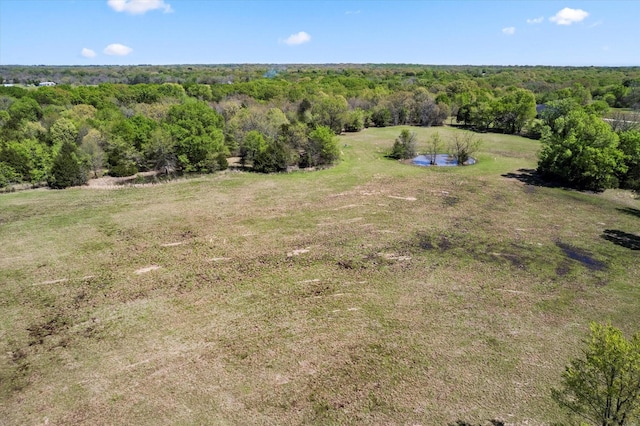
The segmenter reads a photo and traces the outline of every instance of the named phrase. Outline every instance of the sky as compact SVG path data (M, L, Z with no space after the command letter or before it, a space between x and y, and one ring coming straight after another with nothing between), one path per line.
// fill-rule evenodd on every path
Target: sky
M127 65L212 64L401 63L435 65L541 65L564 66L640 66L640 1L627 0L591 1L495 1L475 0L443 1L427 0L397 1L235 0L0 0L0 65Z

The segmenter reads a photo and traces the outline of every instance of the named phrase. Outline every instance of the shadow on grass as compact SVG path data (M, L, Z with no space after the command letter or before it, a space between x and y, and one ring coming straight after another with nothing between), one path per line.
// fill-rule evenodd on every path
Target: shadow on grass
M557 182L551 181L545 179L534 169L518 169L516 173L512 172L504 174L501 176L511 179L516 179L528 185L535 186L541 186L553 188L565 188L565 186Z
M631 250L640 250L640 236L628 233L618 230L605 230L601 237L606 240L610 241L617 245L627 248Z
M640 210L638 209L627 207L625 208L618 208L617 210L623 213L640 218Z

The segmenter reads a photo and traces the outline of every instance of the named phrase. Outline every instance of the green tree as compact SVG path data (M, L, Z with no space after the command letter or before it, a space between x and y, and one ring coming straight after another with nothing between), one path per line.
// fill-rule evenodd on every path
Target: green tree
M541 139L543 145L539 156L538 171L544 176L559 180L574 187L591 190L602 190L618 186L617 176L625 173L627 168L623 161L624 155L618 147L618 137L605 122L595 115L586 113L583 109L573 109L565 116L556 118L553 125L555 131L546 132Z
M372 110L371 121L376 127L384 127L388 126L392 124L392 118L389 109L381 105L379 105Z
M3 188L9 185L20 182L21 178L20 174L15 171L10 165L4 162L0 161L0 188Z
M358 108L351 111L347 114L347 118L345 124L345 132L358 132L362 130L365 126L365 113L362 109Z
M338 147L338 142L337 138L331 129L327 126L320 126L309 133L309 138L308 145L315 154L315 165L327 165L331 164L338 159L340 155L340 151Z
M4 144L0 150L0 157L7 166L10 166L15 173L14 177L18 176L18 181L29 182L36 184L45 180L51 166L51 159L48 147L34 139L24 139L21 141L10 141Z
M171 106L167 116L167 122L169 130L176 143L176 152L179 164L182 169L188 172L196 171L207 172L219 170L221 162L218 155L228 155L228 150L224 143L224 136L222 130L224 123L223 117L215 111L205 102L191 100L179 105Z
M268 145L265 139L263 134L256 130L252 130L247 133L244 138L240 146L240 154L241 164L244 166L247 161L253 163L256 157L261 153L265 151Z
M39 104L33 99L29 97L22 97L11 104L8 110L10 117L10 119L7 125L12 128L17 128L22 120L33 121L39 120L42 116L42 110Z
M640 130L630 130L619 133L619 146L625 157L625 163L627 167L627 170L625 174L621 176L621 187L638 191L640 191Z
M128 143L119 137L111 137L106 144L107 162L109 171L109 175L118 177L135 175L138 171L138 167L142 162L142 155L129 143Z
M291 151L283 141L279 140L269 141L267 148L263 151L257 154L254 160L253 169L258 172L265 173L283 172L287 170L289 164L291 159Z
M87 181L87 174L84 166L82 162L78 157L75 143L69 142L64 142L54 160L49 177L48 184L51 188L58 189L63 189L72 186L84 185Z
M534 94L527 89L514 88L509 90L506 94L498 99L494 103L494 121L495 125L507 133L511 134L520 133L527 122L535 118L536 114L536 102Z
M78 130L75 124L70 119L66 118L58 118L53 124L49 130L51 140L54 145L61 145L67 142L71 143L75 143L78 134Z
M88 159L89 165L94 174L94 178L98 178L98 174L104 165L105 153L101 146L105 144L104 139L98 130L94 129L90 129L86 135L82 139L80 149Z
M616 425L635 424L640 418L640 334L636 333L629 341L620 330L610 325L590 323L591 336L581 358L572 359L562 375L562 383L560 389L552 389L552 398L563 408L593 425L612 426Z
M348 108L348 104L346 100L343 96L324 96L317 102L313 106L311 110L312 112L314 124L318 126L327 126L336 134L340 134L342 131L347 118Z
M390 158L399 159L408 159L412 158L416 156L416 134L406 129L403 129L400 134L398 138L395 139L391 152L389 155Z
M151 133L149 142L144 146L144 156L148 166L155 170L168 174L176 169L177 165L177 159L175 149L175 142L167 129L160 127L152 131Z

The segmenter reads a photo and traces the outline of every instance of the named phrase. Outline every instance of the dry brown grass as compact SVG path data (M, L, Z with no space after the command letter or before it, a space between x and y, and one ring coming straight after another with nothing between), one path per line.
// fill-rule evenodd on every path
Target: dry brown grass
M459 419L480 422L498 418L512 424L547 424L562 418L548 395L570 356L576 355L591 320L608 321L630 332L640 323L637 253L601 238L604 229L638 231L638 218L620 209L640 209L638 201L624 193L586 194L525 184L504 174L535 166L535 142L498 135L488 135L477 166L449 170L421 169L382 158L400 129L373 129L341 138L345 161L329 171L268 176L234 172L147 187L105 191L38 191L0 195L0 304L3 314L0 323L0 424L362 424L445 424ZM608 266L595 271L563 254L557 242L581 249ZM415 129L424 141L434 129Z

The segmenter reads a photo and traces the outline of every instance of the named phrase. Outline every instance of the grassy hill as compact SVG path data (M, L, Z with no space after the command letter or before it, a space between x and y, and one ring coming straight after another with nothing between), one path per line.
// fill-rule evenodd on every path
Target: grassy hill
M34 190L0 196L0 424L281 424L444 424L461 420L479 423L493 418L516 424L537 424L563 420L549 396L569 358L579 354L590 321L610 322L630 334L640 325L638 245L640 202L623 190L592 194L536 185L526 171L536 167L537 142L513 136L486 134L476 166L453 168L419 168L383 158L402 128L369 129L340 137L344 160L333 169L277 175L228 172L151 186L104 189ZM444 138L456 129L414 129L422 146L435 130Z

